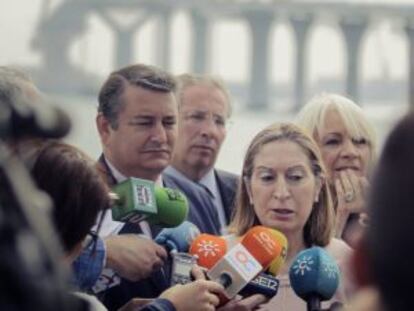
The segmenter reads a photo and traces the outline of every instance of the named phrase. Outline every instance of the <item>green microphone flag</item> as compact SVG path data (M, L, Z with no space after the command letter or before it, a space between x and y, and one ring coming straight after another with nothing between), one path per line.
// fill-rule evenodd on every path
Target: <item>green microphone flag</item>
M177 190L168 188L158 187L151 181L135 178L128 178L127 180L114 186L111 195L114 199L114 203L112 207L112 216L114 220L124 222L137 223L146 220L152 224L157 224L166 227L174 227L179 225L186 219L188 212L188 201L184 194Z

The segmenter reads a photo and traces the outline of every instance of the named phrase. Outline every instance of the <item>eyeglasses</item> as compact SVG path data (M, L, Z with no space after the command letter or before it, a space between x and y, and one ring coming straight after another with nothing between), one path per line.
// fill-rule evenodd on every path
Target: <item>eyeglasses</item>
M228 124L228 119L224 117L210 112L200 111L192 111L184 115L184 120L185 120L197 125L203 123L207 121L213 121L214 125L218 128L225 128Z

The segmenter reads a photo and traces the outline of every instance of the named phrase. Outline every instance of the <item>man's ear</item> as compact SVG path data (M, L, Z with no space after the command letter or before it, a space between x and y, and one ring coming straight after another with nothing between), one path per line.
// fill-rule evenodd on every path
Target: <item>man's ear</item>
M244 186L245 186L247 194L249 198L249 202L252 206L253 204L253 198L251 188L250 181L247 177L243 177Z
M105 145L108 140L110 135L111 125L107 118L101 113L98 113L97 117L96 115L96 124L99 135L101 139L102 144Z

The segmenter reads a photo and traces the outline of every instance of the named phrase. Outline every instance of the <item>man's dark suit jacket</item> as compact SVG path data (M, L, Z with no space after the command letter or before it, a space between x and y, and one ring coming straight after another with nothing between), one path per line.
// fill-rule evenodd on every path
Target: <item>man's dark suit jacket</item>
M190 203L190 208L188 218L188 220L194 223L199 228L201 232L216 235L221 235L220 225L217 214L217 208L213 203L209 196L201 186L186 178L186 179L172 175L167 171L163 171L163 179L165 186L181 190L187 197ZM223 203L223 206L226 218L226 223L228 224L231 218L238 181L238 176L231 173L220 170L216 170L214 171L217 183Z
M99 297L108 310L117 310L131 299L136 297L147 298L154 298L159 296L165 289L169 287L169 274L170 268L167 263L162 270L155 272L148 278L136 282L132 282L122 278L120 285L108 289L102 293ZM96 165L97 169L110 187L117 183L102 155ZM141 234L142 232L139 226L131 224L125 224L119 234L125 234L132 233ZM157 226L150 226L153 237L155 237L161 229Z

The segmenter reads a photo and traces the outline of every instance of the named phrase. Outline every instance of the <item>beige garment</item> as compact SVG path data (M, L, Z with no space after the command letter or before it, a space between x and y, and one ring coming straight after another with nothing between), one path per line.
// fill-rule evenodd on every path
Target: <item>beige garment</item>
M350 296L354 290L354 287L351 281L351 277L349 272L348 263L352 250L344 241L337 239L332 239L330 243L324 248L336 261L341 273L341 280L337 291L333 298L329 301L321 303L323 308L328 308L332 303L337 302L345 304L349 300ZM306 303L296 295L291 287L289 277L287 274L277 276L280 282L278 292L269 302L261 306L258 310L263 311L307 311ZM226 239L230 245L234 245L236 241L233 236L227 236Z
M379 294L377 290L371 287L367 287L358 291L358 293L353 298L349 304L343 311L383 311L382 305Z

